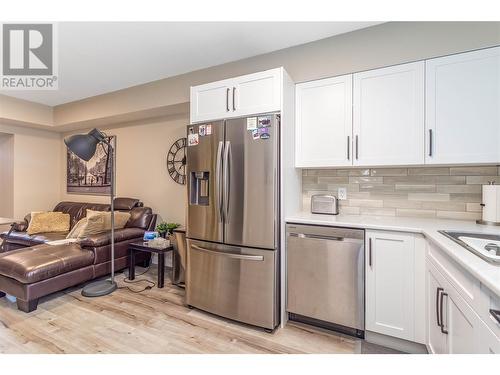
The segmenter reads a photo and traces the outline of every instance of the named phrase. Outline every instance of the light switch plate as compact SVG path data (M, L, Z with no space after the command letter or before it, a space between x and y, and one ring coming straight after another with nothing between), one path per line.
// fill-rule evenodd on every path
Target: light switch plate
M338 188L338 199L341 200L346 200L347 198L347 189L342 187Z

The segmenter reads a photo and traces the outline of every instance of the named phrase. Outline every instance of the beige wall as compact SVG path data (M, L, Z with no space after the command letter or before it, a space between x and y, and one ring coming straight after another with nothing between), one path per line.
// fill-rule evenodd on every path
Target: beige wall
M284 66L294 81L299 82L375 68L496 45L500 45L500 22L392 22L340 35L314 42L282 50L165 79L72 103L54 107L54 118L56 125L66 124L138 111L189 102L189 86L277 67Z
M61 145L61 135L57 133L9 125L0 124L0 132L13 135L13 165L14 169L13 178L13 214L15 218L22 218L26 213L36 210L51 210L60 198L61 176L60 172L62 162Z
M0 217L12 218L13 214L14 191L13 172L14 148L14 138L12 134L0 133Z
M186 198L185 187L174 182L168 174L166 164L166 154L174 141L185 136L188 119L185 115L180 117L158 120L147 123L139 123L133 126L119 127L108 129L102 128L108 135L117 135L117 183L116 188L117 196L135 197L141 199L145 205L152 207L154 211L160 215L162 220L184 224L185 216ZM64 160L61 170L61 182L62 200L98 202L109 202L109 198L105 196L97 196L70 194L66 193L66 148L62 141L60 145Z
M36 127L45 127L52 126L54 122L53 115L53 108L45 105L31 102L15 98L0 94L0 122L5 122L24 123Z

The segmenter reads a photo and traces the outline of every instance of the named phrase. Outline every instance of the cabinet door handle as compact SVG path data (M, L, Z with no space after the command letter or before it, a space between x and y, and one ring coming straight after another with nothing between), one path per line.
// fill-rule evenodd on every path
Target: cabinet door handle
M229 104L229 94L230 88L227 88L226 91L226 109L228 113L230 111Z
M440 298L440 317L441 325L440 323L441 331L442 333L447 334L448 334L448 331L444 328L443 311L443 304L444 296L447 296L448 298L448 294L444 292L442 292Z
M237 110L236 109L235 102L235 93L236 89L237 88L233 87L232 94L232 101L233 111Z
M347 136L347 160L350 160L350 136Z
M432 129L429 129L429 157L432 157L433 141L433 133Z
M500 310L490 309L489 311L491 315L497 322L498 323L500 323Z
M371 269L372 267L372 240L370 237L368 241L369 249L369 265Z
M437 326L440 327L441 327L440 317L440 313L439 302L440 293L444 291L444 289L440 287L439 287L437 288L436 289L436 314Z
M358 135L356 135L355 138L355 150L356 160L358 160Z

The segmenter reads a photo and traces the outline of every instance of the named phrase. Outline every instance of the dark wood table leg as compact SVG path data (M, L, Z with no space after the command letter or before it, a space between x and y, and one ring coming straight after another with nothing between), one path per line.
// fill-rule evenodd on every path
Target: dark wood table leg
M163 253L158 253L158 288L162 288L164 287L165 261L165 254Z
M134 280L135 278L135 251L132 249L129 250L130 255L129 256L129 280Z

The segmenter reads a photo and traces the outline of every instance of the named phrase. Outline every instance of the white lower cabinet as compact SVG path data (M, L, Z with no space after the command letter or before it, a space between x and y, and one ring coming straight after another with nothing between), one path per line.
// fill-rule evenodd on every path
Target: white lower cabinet
M497 298L486 288L481 287L478 279L472 279L470 275L451 260L439 249L429 243L426 264L427 332L427 348L430 353L441 354L477 354L500 353L500 339L497 334L500 330L500 325L490 313L490 309L495 309L498 305Z
M428 346L429 352L437 354L463 354L478 353L482 352L480 344L480 332L483 324L478 316L470 306L460 295L456 290L432 264L428 263L427 268L427 275L428 337Z
M454 289L448 289L441 293L442 301L441 308L443 317L441 323L444 327L444 331L447 337L447 349L449 354L459 354L478 353L480 349L479 346L479 334L482 323L477 315L472 309Z
M480 352L488 354L500 354L500 338L495 335L488 327L484 322L480 328Z
M440 310L439 308L440 304L440 292L445 289L443 287L444 282L438 273L434 272L432 273L428 267L426 275L427 277L427 289L426 293L427 299L427 348L430 353L447 353L447 339L445 334L441 330L440 320L439 316Z
M413 234L405 233L367 230L366 235L366 250L365 259L366 281L366 330L410 341L421 343L425 342L425 307L424 289L419 287L424 281L425 246L422 238Z

